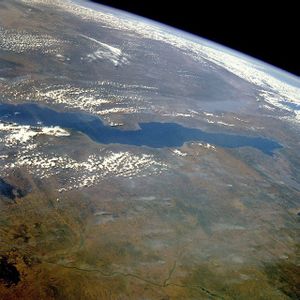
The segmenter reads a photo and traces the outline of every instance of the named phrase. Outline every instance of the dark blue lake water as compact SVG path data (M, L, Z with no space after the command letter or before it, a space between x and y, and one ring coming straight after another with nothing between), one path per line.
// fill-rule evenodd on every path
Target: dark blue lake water
M17 105L5 104L0 104L0 121L13 122L24 125L32 125L37 126L41 123L46 126L59 126L63 128L69 128L84 133L92 139L97 142L105 144L115 143L140 146L146 146L154 148L173 147L177 147L182 146L184 142L191 141L197 141L209 143L218 146L230 148L234 148L248 146L258 149L268 155L272 155L275 150L282 147L277 142L264 138L221 133L210 133L202 131L198 129L188 128L175 123L161 123L157 122L143 123L139 123L141 130L131 131L126 131L116 127L105 126L99 118L90 114L82 113L59 112L40 105L32 104L21 104Z

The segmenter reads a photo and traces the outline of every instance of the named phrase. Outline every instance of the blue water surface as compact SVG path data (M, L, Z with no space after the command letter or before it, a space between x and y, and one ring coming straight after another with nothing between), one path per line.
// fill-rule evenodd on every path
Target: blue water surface
M179 147L188 141L197 141L209 143L217 146L229 148L248 147L252 147L257 149L268 155L272 155L276 149L281 148L281 145L275 141L266 138L220 133L210 133L197 129L185 127L176 123L163 123L159 122L139 123L140 130L121 130L120 128L107 126L96 116L85 113L62 112L58 112L47 107L35 104L21 104L15 105L2 103L0 106L0 121L12 122L23 125L28 125L37 126L42 123L45 126L59 126L63 128L67 128L81 132L85 134L98 143L109 144L114 143L139 146L146 146L154 148L173 147Z

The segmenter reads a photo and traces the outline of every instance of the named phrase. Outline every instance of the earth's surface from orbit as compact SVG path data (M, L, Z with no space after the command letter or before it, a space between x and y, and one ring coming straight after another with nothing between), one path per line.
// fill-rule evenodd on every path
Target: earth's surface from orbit
M300 195L300 80L288 73L221 46L171 28L119 11L85 2L49 0L1 0L0 8L0 299L297 299L299 295L299 241Z

